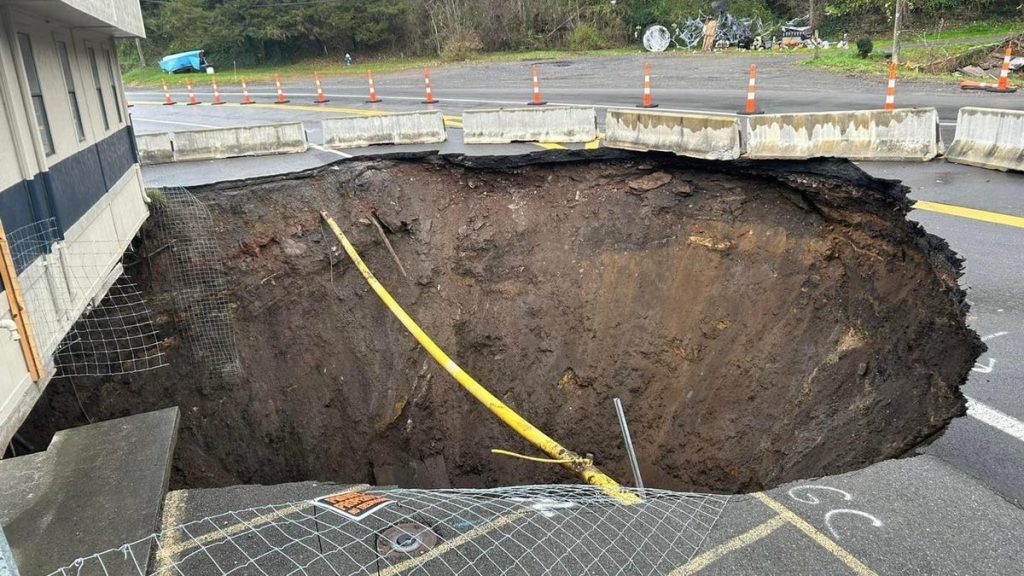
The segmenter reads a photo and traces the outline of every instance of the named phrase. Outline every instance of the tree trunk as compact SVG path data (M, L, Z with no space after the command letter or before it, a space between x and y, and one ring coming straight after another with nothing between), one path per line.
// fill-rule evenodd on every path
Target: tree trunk
M894 26L892 50L892 61L898 65L901 46L901 38L902 16L906 6L906 0L896 0L894 18Z

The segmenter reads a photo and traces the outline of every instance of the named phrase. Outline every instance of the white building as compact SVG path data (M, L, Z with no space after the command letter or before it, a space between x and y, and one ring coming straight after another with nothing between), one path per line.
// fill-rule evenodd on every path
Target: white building
M120 272L120 258L148 215L132 130L122 89L114 38L145 36L139 0L0 0L0 217L12 258L8 259L7 281L0 284L0 446L6 446L54 374L53 354L71 326L95 299L100 298ZM24 304L25 314L18 314L19 301Z

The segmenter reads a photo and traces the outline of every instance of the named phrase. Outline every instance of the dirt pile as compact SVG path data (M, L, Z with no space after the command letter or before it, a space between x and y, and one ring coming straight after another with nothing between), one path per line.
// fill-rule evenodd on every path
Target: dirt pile
M472 375L540 428L574 450L593 453L606 472L625 481L629 474L611 399L623 398L646 482L651 486L720 491L750 490L798 478L840 472L902 454L943 429L965 406L958 388L984 346L966 325L964 293L956 286L961 264L945 243L904 218L909 206L901 185L871 178L844 161L715 164L649 155L616 160L511 166L509 159L426 159L419 161L347 161L309 177L194 191L213 213L241 357L241 377L214 381L193 367L172 321L166 323L172 368L128 377L75 382L83 407L95 420L178 404L183 417L173 482L180 487L316 479L428 486L476 486L575 481L557 466L527 463L488 454L491 447L536 454L452 382L391 316L318 221L320 208L331 212L378 277L413 317ZM51 431L81 422L81 411L68 381L55 381L22 433L39 443ZM166 318L175 318L173 285L161 271L165 250L154 255L146 282L150 303ZM378 223L408 276L384 245Z

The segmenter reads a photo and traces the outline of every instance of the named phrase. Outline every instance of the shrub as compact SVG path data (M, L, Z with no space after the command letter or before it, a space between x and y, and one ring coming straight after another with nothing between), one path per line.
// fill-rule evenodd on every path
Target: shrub
M445 43L442 49L441 55L444 60L449 61L457 61L466 60L477 54L484 46L475 32L468 32L460 38Z
M856 41L857 48L859 56L863 59L867 58L873 50L873 43L870 39L866 38L861 38Z
M568 39L569 49L575 51L581 51L602 49L608 47L608 41L600 31L592 25L584 23L575 27Z

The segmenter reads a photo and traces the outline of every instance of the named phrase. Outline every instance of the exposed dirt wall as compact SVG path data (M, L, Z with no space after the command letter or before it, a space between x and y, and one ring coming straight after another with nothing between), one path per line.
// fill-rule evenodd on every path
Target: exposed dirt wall
M593 453L607 472L624 481L630 477L611 400L623 398L645 479L651 486L722 491L750 490L804 477L840 472L902 454L937 433L965 408L959 388L984 345L966 326L964 292L956 285L961 263L944 243L905 218L909 203L899 183L872 179L848 162L705 163L649 154L616 160L511 166L508 159L349 160L309 177L194 191L212 210L228 283L243 373L239 379L212 379L191 367L179 333L168 340L171 368L151 373L75 383L84 407L94 420L176 404L184 413L173 481L180 486L319 479L427 486L472 486L575 481L557 466L527 463L488 454L492 446L534 454L434 364L382 305L319 222L318 210L330 210L382 283L418 322L472 375L542 429L574 450ZM48 432L82 420L68 381L56 381L23 431L37 442ZM163 319L174 318L172 292L157 254L138 268ZM408 275L403 277L372 222L378 220Z

